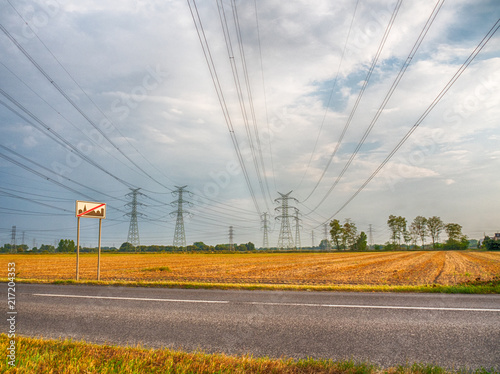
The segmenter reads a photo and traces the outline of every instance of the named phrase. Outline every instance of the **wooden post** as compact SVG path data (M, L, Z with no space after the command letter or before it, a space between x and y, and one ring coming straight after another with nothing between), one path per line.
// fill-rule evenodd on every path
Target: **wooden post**
M80 235L80 217L77 217L77 247L76 266L76 279L78 282L79 278L79 259Z
M102 223L102 219L99 219L99 230L98 249L98 256L97 275L97 280L100 281L100 264L101 246L101 233Z

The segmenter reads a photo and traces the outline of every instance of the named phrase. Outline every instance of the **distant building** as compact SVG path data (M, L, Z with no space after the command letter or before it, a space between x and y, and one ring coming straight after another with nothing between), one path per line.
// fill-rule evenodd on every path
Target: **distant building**
M493 240L498 241L500 241L500 233L495 233L493 239Z

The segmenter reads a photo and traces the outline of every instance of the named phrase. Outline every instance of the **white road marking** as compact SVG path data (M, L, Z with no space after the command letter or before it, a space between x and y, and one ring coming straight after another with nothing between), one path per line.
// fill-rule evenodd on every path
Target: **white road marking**
M299 303L294 303L254 302L234 302L228 301L206 300L173 299L151 298L123 297L99 296L75 295L53 294L33 294L33 296L52 297L80 298L91 299L120 300L143 301L175 302L184 303L196 303L219 304L228 304L232 303L239 304L270 306L288 306L311 307L342 308L369 309L421 310L450 311L488 312L500 312L500 309L486 308L466 308L444 307L430 307L408 306L373 305L325 304Z
M121 297L99 296L75 295L53 294L33 294L33 296L56 297L77 298L96 299L119 300L145 301L175 302L194 303L205 303L224 304L228 304L230 301L223 301L201 300L174 299L143 298L129 297Z
M415 310L427 310L450 311L462 311L485 312L500 312L500 309L476 308L465 308L443 307L429 307L407 306L366 305L353 305L345 304L347 305L331 304L318 304L296 303L280 303L258 302L249 302L249 304L257 305L280 306L293 306L316 307L341 308L373 309L392 309Z

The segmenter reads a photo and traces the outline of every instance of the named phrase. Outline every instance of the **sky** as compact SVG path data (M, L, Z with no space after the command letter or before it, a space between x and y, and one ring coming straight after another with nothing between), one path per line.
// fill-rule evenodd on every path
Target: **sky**
M389 242L388 215L404 216L410 224L416 216L439 216L446 223L459 223L468 237L476 240L500 231L500 147L500 33L490 32L500 17L500 6L496 0L400 1L393 0L281 1L59 1L53 0L23 1L1 0L0 7L0 243L10 243L16 225L16 242L39 246L77 237L76 200L106 203L106 218L102 223L102 246L119 246L128 239L133 189L138 189L137 212L140 245L172 245L179 210L177 188L185 185L182 206L187 244L199 241L212 245L229 242L229 226L233 226L233 242L263 245L265 212L270 246L276 246L282 227L289 228L294 241L298 221L301 246L317 245L324 236L324 224L334 219L351 219L374 243ZM98 220L86 218L81 221L81 245L97 246ZM289 193L288 227L280 196Z

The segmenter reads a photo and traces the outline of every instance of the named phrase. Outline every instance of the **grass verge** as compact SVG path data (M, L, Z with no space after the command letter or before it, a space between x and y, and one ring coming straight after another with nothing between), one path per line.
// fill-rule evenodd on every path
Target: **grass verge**
M288 291L318 291L371 292L434 293L479 294L500 294L500 277L496 277L490 281L471 282L455 285L441 285L437 284L427 285L317 285L264 284L222 283L215 283L171 281L104 281L82 280L78 281L74 280L55 280L25 279L17 278L16 283L66 284L69 285L95 285L137 287L180 288L203 289L244 290L265 290ZM0 282L8 282L8 278L0 278Z
M0 361L0 373L56 373L60 374L89 373L208 373L336 373L370 374L381 373L421 374L456 373L458 371L448 371L440 367L422 364L416 364L385 369L366 363L357 363L351 360L340 361L304 359L306 360L258 358L250 356L230 356L222 354L208 354L201 352L190 353L165 349L156 350L139 347L122 347L106 345L99 345L70 340L48 340L17 336L16 366L12 368L5 359ZM6 334L0 334L0 348L4 353L10 343ZM473 373L484 373L493 372L481 369Z

